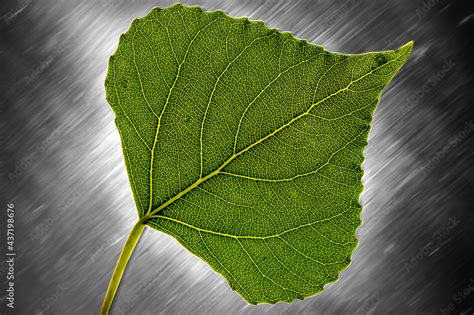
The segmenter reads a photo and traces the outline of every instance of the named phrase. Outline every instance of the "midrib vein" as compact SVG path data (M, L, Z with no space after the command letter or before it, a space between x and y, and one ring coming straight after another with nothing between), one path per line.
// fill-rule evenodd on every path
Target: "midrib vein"
M204 182L219 174L221 170L236 158L261 143L265 141L303 117L310 114L310 111L316 106L324 102L330 98L344 91L348 90L351 85L363 79L377 70L394 62L399 59L402 55L399 56L382 65L378 66L359 78L351 82L345 87L312 104L307 111L293 118L288 122L267 135L238 152L234 154L216 169L204 177L200 177L199 179L189 186L152 211L148 211L146 215L141 219L145 222L162 210L178 200Z

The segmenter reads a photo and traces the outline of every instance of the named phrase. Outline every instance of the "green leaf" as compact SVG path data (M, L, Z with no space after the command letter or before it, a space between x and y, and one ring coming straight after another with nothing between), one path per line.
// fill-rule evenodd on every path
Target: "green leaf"
M412 49L412 42L396 50L355 55L328 52L322 47L295 38L289 33L267 28L262 22L230 17L221 12L202 12L201 8L176 5L163 10L155 8L144 18L134 20L128 32L121 36L118 48L110 60L106 83L107 99L116 115L116 124L121 136L124 156L140 222L174 237L186 248L224 276L232 288L251 304L285 302L307 297L322 291L324 285L337 280L339 273L348 266L357 243L355 232L360 224L363 150L367 143L372 117L382 91L406 61Z

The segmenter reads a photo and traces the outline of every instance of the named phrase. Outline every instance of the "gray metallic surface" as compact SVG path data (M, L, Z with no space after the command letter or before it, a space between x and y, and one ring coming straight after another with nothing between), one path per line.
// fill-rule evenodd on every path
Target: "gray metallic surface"
M113 307L114 314L388 314L473 314L474 288L469 286L470 277L474 278L474 193L473 40L474 8L468 3L431 0L421 1L201 1L182 1L182 3L201 5L207 10L221 9L233 16L248 16L335 51L353 53L397 48L410 40L415 40L414 52L407 65L384 93L376 113L364 164L363 224L358 233L360 243L350 266L342 273L339 281L326 286L323 294L290 304L249 306L227 286L225 280L168 236L149 229L145 231L128 268ZM1 282L0 314L97 314L119 253L137 217L124 165L118 133L113 122L114 116L106 103L103 86L109 56L115 51L120 34L126 31L134 18L145 15L153 6L168 7L173 1L8 1L2 0L0 49L2 98L1 127L2 206L1 217L0 259L5 260L5 205L13 200L16 212L15 231L16 235L15 310L5 308L5 263L0 270Z

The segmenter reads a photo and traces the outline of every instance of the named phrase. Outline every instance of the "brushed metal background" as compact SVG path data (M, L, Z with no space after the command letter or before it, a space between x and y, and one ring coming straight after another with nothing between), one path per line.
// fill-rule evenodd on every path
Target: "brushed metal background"
M145 232L125 275L113 308L114 314L441 314L454 306L450 314L473 314L474 286L470 291L469 279L474 276L474 191L473 38L474 12L472 1L326 1L201 1L183 1L183 3L201 5L207 10L221 9L233 16L248 16L335 51L353 53L397 48L410 40L415 40L415 49L408 63L384 93L376 112L364 163L363 224L358 231L359 244L350 266L342 273L339 281L326 286L323 294L290 304L249 306L216 274L202 261L185 250L172 238L152 230ZM174 1L64 1L41 0L3 1L0 24L2 161L1 258L3 262L6 202L14 201L16 211L16 306L14 312L5 308L5 264L0 268L2 298L0 308L2 314L97 314L116 260L136 217L113 114L105 101L103 85L109 56L115 51L120 34L126 31L134 18L145 15L153 6L168 7Z

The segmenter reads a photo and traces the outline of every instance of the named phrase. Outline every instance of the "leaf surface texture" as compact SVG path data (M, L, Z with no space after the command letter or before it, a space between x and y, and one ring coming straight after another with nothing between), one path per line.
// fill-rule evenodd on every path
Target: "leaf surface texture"
M121 36L117 51L110 59L106 83L107 99L116 115L116 123L121 136L125 161L139 217L153 215L146 225L170 235L225 277L231 287L252 304L302 299L320 292L325 284L335 281L342 270L348 266L357 242L354 233L360 224L363 150L366 145L373 114L383 89L404 64L412 49L411 42L397 50L354 55L337 54L266 26L261 22L229 17L222 12L203 12L200 8L177 5L166 9L154 9L144 18L134 20L130 29Z

